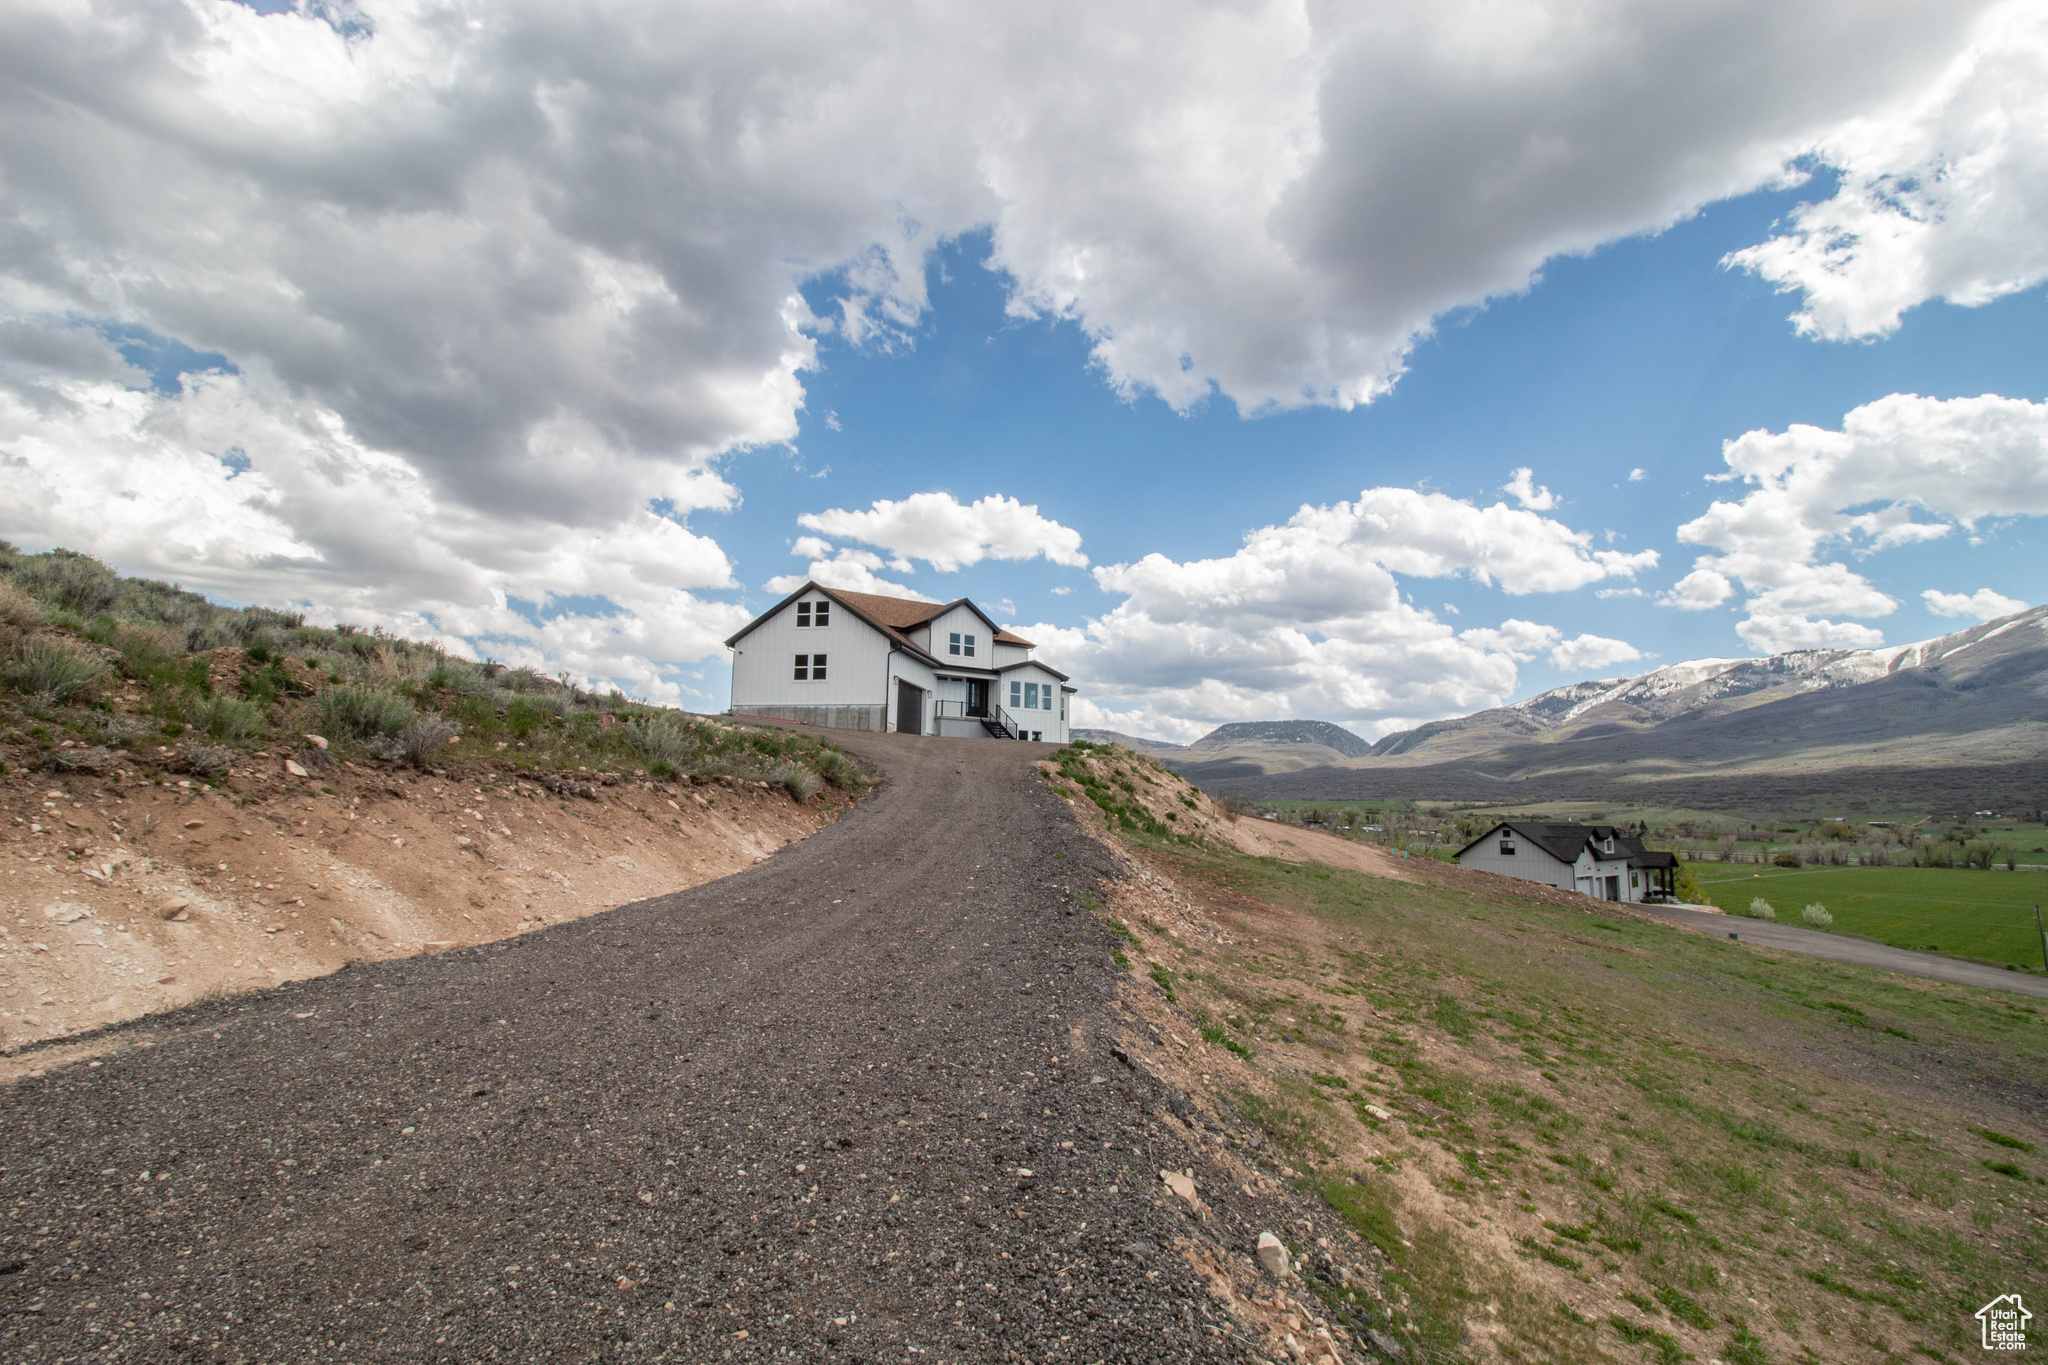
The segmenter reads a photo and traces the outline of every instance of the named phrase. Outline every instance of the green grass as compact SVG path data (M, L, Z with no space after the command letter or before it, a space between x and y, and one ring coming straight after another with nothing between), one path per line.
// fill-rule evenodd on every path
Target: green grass
M1955 1305L2048 1259L2043 1174L2028 1151L2044 1134L1991 1096L2048 1089L2048 1007L2024 997L1755 951L1727 941L1451 885L1415 884L1162 841L1137 840L1141 857L1217 911L1238 942L1212 948L1127 924L1223 1061L1228 1039L1257 1040L1251 1080L1219 1081L1220 1093L1385 1256L1410 1313L1384 1328L1433 1359L1463 1359L1472 1339L1458 1325L1483 1311L1521 1359L1884 1360L1891 1342L1923 1339L1961 1353L1971 1324ZM1639 1314L1576 1314L1562 1298L1592 1281ZM1920 871L1965 888L2016 874ZM1519 1254L1502 1270L1483 1249L1503 1230ZM1433 1184L1432 1199L1410 1199L1394 1173ZM1779 892L1780 904L1843 898Z
M2017 872L1932 868L1811 867L1794 870L1735 865L1693 864L1701 885L1713 903L1734 915L1759 894L1779 908L1781 922L1797 924L1800 906L1822 902L1834 916L1832 930L1900 946L2035 968L2043 967L2041 943L2031 914L2036 903L2048 905L2048 874L2023 870Z

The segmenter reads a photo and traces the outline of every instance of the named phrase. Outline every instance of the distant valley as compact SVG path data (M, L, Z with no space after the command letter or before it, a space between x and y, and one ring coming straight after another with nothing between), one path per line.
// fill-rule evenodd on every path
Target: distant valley
M2048 606L1915 644L1857 651L1799 651L1757 659L1694 659L1635 677L1573 683L1512 705L1420 726L1371 743L1327 722L1290 721L1226 725L1184 748L1123 737L1217 795L1277 799L1433 799L1504 804L1579 799L1701 809L1831 807L1846 813L1965 813L1975 809L2030 810L2048 804Z

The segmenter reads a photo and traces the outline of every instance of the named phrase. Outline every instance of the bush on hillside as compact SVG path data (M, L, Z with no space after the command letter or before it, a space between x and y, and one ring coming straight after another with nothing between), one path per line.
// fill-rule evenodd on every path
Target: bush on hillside
M624 737L628 745L641 755L659 775L666 776L684 764L696 750L697 742L685 726L663 717L651 717L624 727Z
M1755 897L1748 906L1747 917L1759 920L1775 921L1777 917L1775 909L1768 901L1761 897Z
M1833 917L1822 903L1813 903L1805 906L1802 912L1802 919L1808 926L1825 929L1833 924Z
M317 703L323 733L331 738L344 738L366 743L375 740L396 740L412 722L417 712L408 702L390 693L353 686L332 686L319 693Z
M201 731L215 740L238 741L250 739L264 732L267 727L264 707L256 702L234 697L213 697L188 709L186 719L194 730Z
M16 691L50 705L85 698L110 675L108 667L96 658L59 640L28 640L15 648L5 665L4 676L8 685Z
M768 779L771 785L781 787L799 804L807 804L822 786L818 775L809 769L792 764L783 764L772 771Z
M396 738L395 746L397 754L421 769L429 769L438 760L449 743L459 736L459 726L438 715L430 713L420 715L410 722Z

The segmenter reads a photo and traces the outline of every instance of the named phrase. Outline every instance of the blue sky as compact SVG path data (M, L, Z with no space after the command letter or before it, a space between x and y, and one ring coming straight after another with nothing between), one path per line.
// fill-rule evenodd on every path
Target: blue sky
M734 558L751 607L777 599L761 585L791 570L798 514L939 489L962 500L1008 493L1082 534L1085 552L1099 565L1159 552L1180 560L1229 554L1252 527L1286 520L1303 503L1334 503L1376 483L1430 487L1473 502L1495 502L1512 469L1526 466L1563 500L1553 515L1606 545L1659 551L1663 563L1635 579L1647 596L1600 599L1594 586L1518 600L1462 577L1408 580L1414 602L1465 626L1534 613L1565 631L1623 638L1646 655L1624 673L1695 657L1756 654L1736 633L1738 602L1698 615L1655 603L1698 553L1674 534L1716 497L1727 497L1722 442L1754 428L1838 427L1847 411L1895 392L1935 398L2048 396L2048 299L2040 288L1972 308L1935 301L1913 310L1895 335L1843 343L1801 337L1787 319L1796 302L1723 258L1766 235L1794 206L1832 192L1825 182L1719 202L1679 225L1548 262L1531 289L1451 316L1415 348L1393 393L1349 412L1319 408L1246 418L1220 396L1182 414L1152 396L1119 397L1089 360L1089 344L1075 323L1006 317L1004 280L987 268L988 238L981 232L950 242L932 269L931 310L909 340L887 347L822 344L795 442L734 458L730 471L746 498L715 532ZM1901 605L1876 623L1891 644L1947 633L1972 622L1931 612L1919 595L1927 587L1967 594L1986 587L2031 604L2048 599L2038 521L2023 517L1873 554L1855 567ZM1085 571L1033 561L989 561L944 574L925 566L900 581L932 597L1014 603L1014 620L1078 626L1116 604ZM1514 700L1587 675L1557 668L1540 655L1522 665ZM812 281L807 295L825 312L838 279Z
M1136 0L907 10L866 0L797 11L724 0L622 0L594 11L508 0L457 26L427 0L157 1L139 11L0 11L11 72L0 94L0 536L32 550L60 544L233 601L291 607L706 710L726 704L725 637L802 576L997 606L1081 684L1080 718L1178 739L1231 719L1324 717L1372 734L1690 657L1901 644L2048 598L2033 543L2048 502L2041 312L2048 273L2048 12L2035 0L1729 0L1706 8L1640 0L1188 0L1168 27Z

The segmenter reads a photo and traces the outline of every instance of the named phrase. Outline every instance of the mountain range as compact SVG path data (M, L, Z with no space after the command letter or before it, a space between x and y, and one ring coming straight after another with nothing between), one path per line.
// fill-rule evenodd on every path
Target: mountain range
M1584 799L1704 809L1822 805L1848 812L1961 812L2048 806L2048 608L2037 608L1930 640L1866 650L1802 650L1762 658L1689 660L1634 677L1577 682L1513 704L1388 735L1369 747L1345 730L1339 743L1307 721L1224 727L1183 750L1154 750L1161 760L1218 795L1312 799L1398 797L1507 803ZM1282 732L1307 742L1275 743Z

